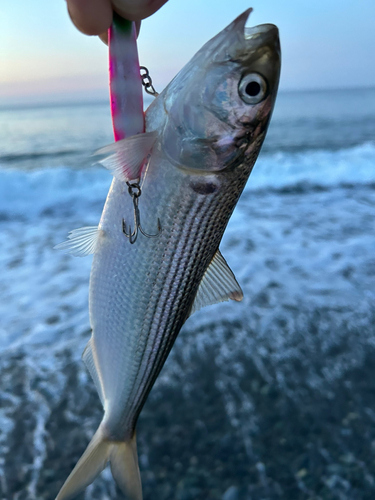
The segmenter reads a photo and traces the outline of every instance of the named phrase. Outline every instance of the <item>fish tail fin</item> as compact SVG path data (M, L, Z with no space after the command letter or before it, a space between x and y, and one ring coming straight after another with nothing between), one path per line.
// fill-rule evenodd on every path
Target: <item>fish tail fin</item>
M142 489L138 463L135 433L131 440L124 442L116 441L112 441L105 437L101 426L100 426L82 456L65 482L55 500L71 500L89 485L90 485L110 460L112 474L117 484L129 500L142 500Z
M57 496L55 500L66 500L74 498L77 494L86 488L106 466L110 452L111 442L104 439L104 436L100 425L88 446L71 473L68 477Z
M133 436L129 441L121 442L116 442L113 446L110 453L110 461L111 471L116 483L129 500L142 500L142 492L141 479L138 464L138 459L135 432Z

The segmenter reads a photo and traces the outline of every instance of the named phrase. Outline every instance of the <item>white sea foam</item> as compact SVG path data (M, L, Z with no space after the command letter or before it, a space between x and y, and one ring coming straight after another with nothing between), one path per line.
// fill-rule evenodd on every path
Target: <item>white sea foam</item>
M102 168L92 168L79 170L61 167L34 171L8 170L0 170L0 212L4 215L22 216L24 218L34 217L49 209L59 213L69 209L79 211L84 210L92 212L92 203L103 204L112 178ZM302 183L332 187L345 183L358 184L375 183L375 143L366 143L362 145L337 151L314 150L297 153L278 153L261 155L245 189L250 190L281 188Z
M289 301L296 303L296 295L302 291L316 303L325 303L331 296L333 303L347 304L354 297L360 302L366 294L371 294L373 240L369 215L375 202L373 190L364 186L374 180L375 148L371 143L362 146L336 152L319 151L291 154L264 155L259 161L249 182L248 192L251 196L244 195L235 211L223 241L224 255L233 266L247 297L259 294L269 280L287 284ZM1 327L0 348L18 348L26 342L34 347L52 345L58 340L66 342L72 335L89 331L87 301L90 258L77 259L53 250L55 245L65 240L68 232L77 227L97 224L111 180L107 172L101 169L75 170L58 168L39 171L0 171L0 208L1 230L0 263L5 271L0 285L3 300L0 304ZM332 192L306 192L289 197L280 195L267 188L278 188L300 182L336 187ZM343 183L357 183L358 188L354 196L338 186ZM212 314L230 315L233 305L223 305ZM346 277L345 268L359 273L355 281ZM205 310L202 318L211 318L211 312ZM235 315L245 306L237 306ZM242 255L241 262L237 262L237 255Z
M274 154L261 155L248 182L247 189L270 188L278 188L305 182L328 187L344 183L375 183L375 142L368 142L361 145L346 149L341 149L337 151L315 150L292 153L279 152Z
M87 206L93 202L104 203L112 178L104 169L94 168L83 170L78 170L61 167L57 168L34 171L8 170L0 171L0 212L21 216L25 218L37 216L45 209L53 208L58 211L64 209L74 202L74 208L78 209L83 206Z

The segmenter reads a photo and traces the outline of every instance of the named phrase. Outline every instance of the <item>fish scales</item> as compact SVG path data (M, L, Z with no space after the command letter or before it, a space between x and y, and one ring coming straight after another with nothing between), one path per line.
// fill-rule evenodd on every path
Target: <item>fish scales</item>
M125 238L126 262L122 261L124 252L115 250L119 257L112 260L114 271L100 269L98 283L96 279L97 259L102 267L103 262L99 247L94 257L91 285L92 289L90 306L100 318L104 318L102 310L108 311L110 305L115 308L114 317L106 327L112 337L114 330L133 332L133 343L128 344L123 358L118 359L119 364L126 363L127 368L121 394L116 389L116 405L121 408L122 417L112 412L112 420L106 423L115 439L123 439L133 434L135 421L150 389L169 351L178 332L186 318L194 298L194 291L198 286L203 274L217 249L224 228L240 193L241 177L234 179L228 189L209 195L197 195L190 185L186 175L180 174L186 185L185 191L175 189L176 180L170 190L165 192L165 198L168 202L168 210L163 213L164 227L160 238L153 240L141 239L137 241L138 251L134 251ZM140 206L147 220L152 220L156 204L164 206L163 199L156 200L144 190L144 203ZM117 272L121 266L121 277L110 295L107 289L113 285L113 274ZM119 345L116 351L117 355L124 349L123 338L114 336ZM152 285L148 291L144 284L150 281L150 267L153 267ZM128 278L135 268L137 282L128 283ZM93 326L93 337L96 344L96 323L95 314L91 321ZM120 312L114 304L128 304L128 308ZM121 221L119 217L114 233L121 233ZM106 219L101 224L102 231L108 232ZM112 424L115 420L120 431L113 430ZM111 200L107 200L107 211L111 210ZM112 218L109 214L110 231L113 227ZM125 197L123 201L130 206L131 200ZM132 297L136 297L137 304L133 306ZM96 306L96 301L100 301L102 307ZM244 171L244 176L248 175L248 167ZM117 205L117 195L113 203ZM113 209L118 214L118 206ZM111 369L115 363L112 358ZM139 317L143 318L141 326ZM104 342L102 337L98 342Z
M139 388L136 394L131 394L132 405L129 409L128 417L131 424L131 433L135 424L136 419L158 374L189 311L194 293L193 289L197 287L209 262L217 249L217 245L212 237L215 233L211 224L211 213L215 214L215 205L210 199L210 203L202 201L196 204L195 210L189 207L181 213L181 220L184 220L185 230L185 235L172 234L170 239L175 255L174 260L165 261L164 270L165 276L161 284L162 292L157 291L156 303L154 307L158 319L152 318L150 324L144 325L147 329L150 328L150 336L152 344L149 357L143 360L144 365L144 374L140 383L133 384ZM203 211L207 214L206 220L195 221L196 216ZM200 261L195 257L200 256ZM178 220L177 225L181 225ZM176 260L176 255L180 256Z
M90 280L89 306L92 335L83 357L95 383L104 408L104 417L96 433L58 495L57 500L69 500L93 481L109 460L114 478L129 500L143 500L137 455L135 429L138 416L182 326L190 314L201 307L228 299L242 300L242 291L218 249L222 236L255 162L264 139L276 98L280 68L280 51L277 27L270 24L244 29L251 8L205 45L156 99L146 112L146 132L120 140L97 153L107 155L101 162L114 176L95 237L91 228L77 231L77 243L63 245L75 251L80 249L82 234L87 234L86 248L93 249L94 255ZM126 135L127 121L119 116L120 132Z
M157 309L161 311L160 318L167 316L167 320L151 323L152 331L156 329L155 335L155 343L160 336L159 348L154 359L149 359L145 361L148 371L145 375L149 377L145 385L151 388L171 348L179 330L185 320L191 305L191 297L194 297L194 289L198 286L207 267L218 247L219 242L217 237L226 225L240 194L240 184L236 188L228 189L225 203L224 197L207 200L208 203L199 203L195 212L189 209L183 210L181 220L190 220L186 227L185 239L174 238L175 244L179 243L178 248L173 251L180 256L173 269L173 261L168 270L168 262L165 269L166 275L163 296L160 297ZM147 397L149 389L134 397L134 404L130 411L136 418ZM172 304L177 313L181 313L181 318L173 317L174 310L168 310L168 301ZM175 278L179 270L181 282L177 282ZM248 176L248 172L244 169L244 175ZM199 215L198 221L193 220ZM190 297L190 302L185 301ZM173 283L175 290L173 295ZM204 212L204 217L200 216ZM212 220L216 221L213 225Z
M152 347L153 355L144 361L147 368L145 371L144 379L139 386L139 390L134 397L132 406L130 407L128 416L131 423L130 429L134 428L137 418L150 390L160 371L179 331L186 318L182 311L186 312L190 309L191 303L190 295L192 286L185 288L184 292L178 291L179 295L175 299L175 303L172 310L167 307L163 303L162 310L162 315L165 311L168 321L160 322L151 329L151 337L154 333L155 340ZM202 256L199 246L196 252L191 252L189 256L189 262L185 263L185 259L181 259L181 266L187 274L181 281L179 285L192 284L195 280L198 284L206 268L201 265L195 265L194 257L198 255ZM210 249L206 247L206 261L210 261L215 253L214 246L210 253ZM180 306L179 311L176 306Z

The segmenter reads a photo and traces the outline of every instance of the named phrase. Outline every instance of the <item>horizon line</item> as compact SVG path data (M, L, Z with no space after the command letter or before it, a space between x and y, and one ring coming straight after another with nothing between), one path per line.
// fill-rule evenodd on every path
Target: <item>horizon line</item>
M109 98L102 98L102 97L87 99L82 99L78 97L69 96L69 94L65 94L63 100L61 93L54 96L50 94L51 100L46 102L44 95L44 101L37 101L35 98L27 102L27 96L23 96L18 103L15 98L13 103L1 102L1 100L7 98L0 98L0 107L0 111L8 111L12 110L60 107L82 106L105 105L109 104ZM375 85L358 86L342 87L328 87L310 88L280 89L278 94L306 93L336 92L353 91L359 90L363 91L370 90L375 90ZM144 93L144 103L148 105L152 102L153 98Z

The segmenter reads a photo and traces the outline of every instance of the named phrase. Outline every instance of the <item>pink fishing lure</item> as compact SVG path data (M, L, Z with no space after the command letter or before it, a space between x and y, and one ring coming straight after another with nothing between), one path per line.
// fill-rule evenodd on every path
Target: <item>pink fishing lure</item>
M124 19L114 12L113 22L108 32L109 52L109 73L110 99L111 111L115 141L123 139L127 137L144 132L145 128L143 106L142 83L141 79L136 38L137 38L135 23Z

